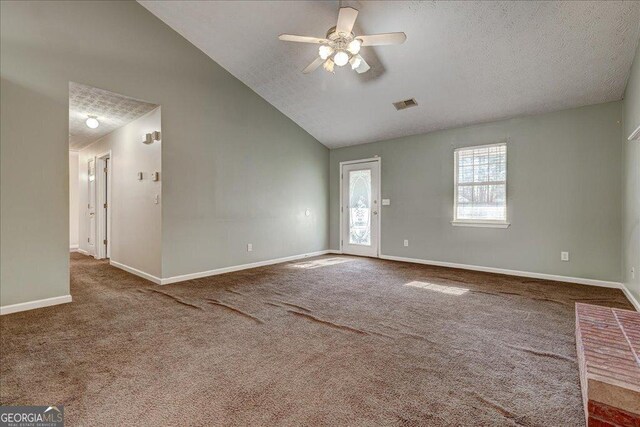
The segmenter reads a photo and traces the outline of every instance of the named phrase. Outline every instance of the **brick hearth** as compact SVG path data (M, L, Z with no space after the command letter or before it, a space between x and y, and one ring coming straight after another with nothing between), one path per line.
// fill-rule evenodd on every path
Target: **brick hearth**
M586 422L589 427L600 426L640 427L640 343L640 313L636 312L586 304L576 303L576 341Z

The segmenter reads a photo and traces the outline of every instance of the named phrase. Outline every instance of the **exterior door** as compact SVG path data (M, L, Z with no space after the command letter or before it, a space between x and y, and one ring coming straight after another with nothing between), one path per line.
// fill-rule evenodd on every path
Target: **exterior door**
M343 253L364 256L379 257L379 205L380 161L366 161L364 162L343 164L341 173L342 181L341 219L342 223L341 249Z
M96 246L95 244L96 232L96 176L95 159L93 158L88 160L88 203L87 207L88 229L88 252L92 255L96 256Z

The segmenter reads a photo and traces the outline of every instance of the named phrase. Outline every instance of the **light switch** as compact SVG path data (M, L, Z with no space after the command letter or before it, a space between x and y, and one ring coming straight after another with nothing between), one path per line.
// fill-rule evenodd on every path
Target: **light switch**
M382 199L382 205L385 206L389 206L390 204L390 199Z

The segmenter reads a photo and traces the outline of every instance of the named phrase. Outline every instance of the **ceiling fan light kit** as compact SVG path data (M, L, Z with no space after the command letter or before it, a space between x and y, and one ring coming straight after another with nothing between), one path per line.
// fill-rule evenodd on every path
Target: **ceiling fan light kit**
M359 73L367 72L371 68L360 54L361 47L400 44L406 40L406 35L402 32L356 36L352 31L358 12L355 8L343 7L339 9L337 25L329 29L324 39L314 37L283 34L279 36L279 40L286 41L319 44L318 57L302 71L306 74L314 72L321 64L326 71L333 73L335 64L340 67L350 64L352 69Z

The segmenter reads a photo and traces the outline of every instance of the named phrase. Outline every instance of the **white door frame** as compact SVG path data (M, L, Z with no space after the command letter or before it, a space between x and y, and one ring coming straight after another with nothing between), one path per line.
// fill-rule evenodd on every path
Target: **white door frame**
M95 161L96 173L95 177L96 181L96 202L95 200L96 212L95 259L110 258L112 242L111 237L111 214L112 206L111 202L113 158L110 149L108 151L95 156ZM105 189L104 169L106 166L106 159L109 159L109 166L107 170L107 180ZM103 241L107 240L106 252ZM104 204L107 203L106 218ZM105 190L107 195L105 201Z
M377 250L376 257L380 258L381 252L382 230L381 226L382 206L381 199L382 201L382 189L381 182L382 178L381 157L377 156L376 157L363 159L339 162L339 169L339 218L340 229L339 240L339 252L343 254L343 223L344 217L343 194L343 166L361 163L378 162L378 166L379 170L377 186L378 186L378 197L379 201L378 206L377 224L378 228L377 239Z
M96 253L96 243L95 245L96 229L97 224L95 216L96 214L96 181L95 183L96 175L96 160L94 155L86 159L87 175L87 209L86 213L87 229L87 253L95 257ZM92 168L93 166L93 175L91 175ZM92 220L94 225L92 230Z

